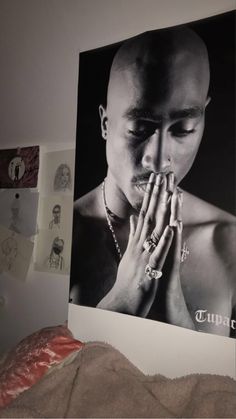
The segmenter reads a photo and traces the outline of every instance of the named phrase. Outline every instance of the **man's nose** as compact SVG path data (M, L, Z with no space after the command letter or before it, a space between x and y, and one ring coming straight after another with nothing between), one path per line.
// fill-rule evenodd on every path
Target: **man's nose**
M169 171L171 165L170 146L168 136L169 135L160 129L158 129L148 138L146 139L142 158L142 166L149 171L156 173L165 172Z

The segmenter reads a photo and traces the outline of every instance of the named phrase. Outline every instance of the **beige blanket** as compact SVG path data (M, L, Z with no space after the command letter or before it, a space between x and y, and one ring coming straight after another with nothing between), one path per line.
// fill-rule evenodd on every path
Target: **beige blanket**
M87 418L154 418L189 417L226 418L236 417L236 381L228 377L209 375L195 374L175 379L169 379L161 375L147 376L142 373L120 353L108 344L98 343L88 343L71 361L60 368L53 368L51 372L43 377L38 383L21 395L6 408L0 412L0 418L70 417Z

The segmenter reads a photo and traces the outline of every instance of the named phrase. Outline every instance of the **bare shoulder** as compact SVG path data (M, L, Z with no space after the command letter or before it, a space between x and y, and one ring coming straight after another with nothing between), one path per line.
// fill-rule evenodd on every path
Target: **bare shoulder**
M98 187L92 190L88 193L75 201L74 205L73 224L73 235L72 240L73 248L77 248L77 246L81 246L84 242L84 238L89 236L93 236L93 231L97 229L101 224L102 218L103 216L101 208L102 208L101 204L100 187Z
M236 217L233 215L219 208L188 193L184 193L185 199L184 218L184 224L193 230L199 230L203 232L205 231L210 234L216 249L222 254L228 254L235 253L236 231Z
M184 223L188 225L198 225L217 224L221 224L235 225L236 221L236 217L233 215L205 201L187 192L184 192L184 209L183 207L184 215Z
M196 243L201 243L202 251L207 254L207 248L217 261L223 265L227 275L227 276L232 282L231 284L236 291L236 283L235 279L236 273L236 217L229 213L194 196L184 192L185 202L185 218L184 222L187 227L197 246L200 246Z
M74 202L74 217L78 218L85 217L99 217L101 212L100 197L101 199L101 186L99 186L89 192Z
M225 268L225 271L229 281L230 288L232 292L232 305L236 312L236 227L235 216L233 221L230 217L230 219L217 223L214 229L214 237L213 241L215 250L222 264Z

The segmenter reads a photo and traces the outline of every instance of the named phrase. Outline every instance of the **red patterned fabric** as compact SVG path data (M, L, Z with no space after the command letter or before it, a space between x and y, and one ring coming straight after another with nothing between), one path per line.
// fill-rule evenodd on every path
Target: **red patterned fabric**
M0 368L0 407L6 406L21 393L29 388L34 384L48 371L50 367L57 365L65 358L73 352L79 350L83 347L83 343L73 338L72 334L66 326L54 326L56 327L45 328L40 330L21 341L7 356Z

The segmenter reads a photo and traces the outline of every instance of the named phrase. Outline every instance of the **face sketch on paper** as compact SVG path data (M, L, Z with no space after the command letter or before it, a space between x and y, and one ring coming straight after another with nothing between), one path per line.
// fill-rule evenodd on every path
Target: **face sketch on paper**
M64 247L64 240L57 236L53 241L52 243L50 255L46 262L47 267L51 269L60 271L64 270L65 266L64 259L62 255Z
M71 180L71 172L70 168L67 164L63 163L61 164L60 164L56 170L55 176L54 179L54 191L63 191L70 190L71 188L72 183Z
M19 156L15 157L10 161L8 168L8 174L10 178L13 182L18 182L23 176L25 172L25 164L23 159Z
M56 229L60 229L61 211L61 205L57 204L53 206L52 213L52 217L53 217L49 224L49 229L51 230Z
M3 263L5 264L8 271L12 271L11 270L15 261L17 257L18 251L18 247L16 239L14 237L14 233L13 236L7 238L1 242L1 249L3 257Z

